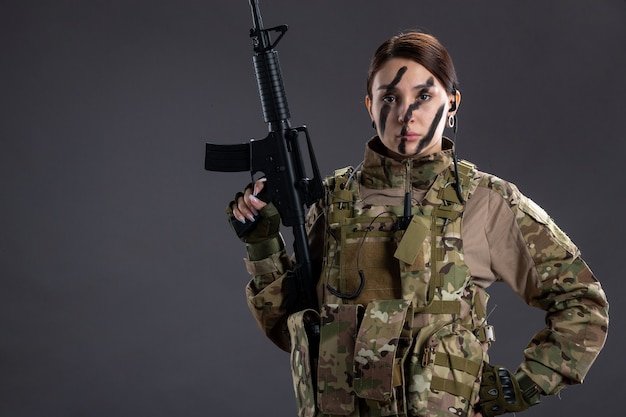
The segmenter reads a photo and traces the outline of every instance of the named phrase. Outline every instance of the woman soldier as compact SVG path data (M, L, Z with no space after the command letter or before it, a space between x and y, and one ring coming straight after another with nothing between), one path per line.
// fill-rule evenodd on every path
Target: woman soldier
M310 208L308 223L310 253L319 272L318 286L320 333L319 346L309 347L304 325L312 311L289 314L285 306L293 262L287 255L279 231L279 217L275 208L258 198L265 182L259 181L239 194L229 206L229 215L244 223L256 220L257 226L243 239L247 245L247 269L253 277L247 287L248 305L265 334L281 348L290 352L300 416L490 416L523 410L568 385L580 383L604 344L608 323L608 305L604 292L573 243L540 207L519 192L515 185L479 170L467 161L457 161L452 141L443 136L444 127L454 127L461 99L453 63L445 48L431 35L411 31L389 39L376 50L369 69L365 102L377 135L367 142L363 163L356 168L339 170L325 181L326 197ZM515 372L489 364L487 349L494 339L492 327L486 323L487 295L484 290L495 281L505 281L527 304L546 310L546 327L534 336L524 351L524 360ZM307 360L311 351L317 351L315 362Z

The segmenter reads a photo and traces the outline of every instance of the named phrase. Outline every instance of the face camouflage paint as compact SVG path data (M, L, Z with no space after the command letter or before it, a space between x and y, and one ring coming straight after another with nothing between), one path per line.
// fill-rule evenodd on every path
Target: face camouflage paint
M444 112L445 108L445 103L438 110L430 126L429 130L427 134L420 142L414 154L416 155L420 153L422 149L428 145L432 141L435 132L440 122Z
M407 70L407 66L402 66L397 72L394 78L391 83L385 86L381 86L380 88L384 88L386 91L386 95L392 92L400 81ZM384 134L386 126L386 122L391 109L389 104L385 103L381 109L379 117L379 126L381 134Z
M408 122L410 121L413 111L417 110L422 103L417 100L408 107L403 119L404 124L401 131L401 136L400 143L398 146L398 151L401 155L406 153L406 144L407 140L406 136L405 136L408 130ZM418 97L429 93L430 89L434 84L434 77L429 77L423 88L418 92ZM419 151L423 148L422 144L427 138L425 137L420 143L418 150L415 154L419 153ZM428 141L432 140L432 133Z

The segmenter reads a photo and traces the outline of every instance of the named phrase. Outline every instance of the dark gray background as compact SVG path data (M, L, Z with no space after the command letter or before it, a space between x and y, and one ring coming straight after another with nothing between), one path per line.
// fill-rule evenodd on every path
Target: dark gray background
M247 309L243 290L247 277L242 260L244 250L225 222L224 205L250 179L246 173L210 173L203 170L204 142L238 143L266 136L251 64L250 9L245 0L5 1L0 1L0 222L0 416L127 416L296 415L287 355L272 346L257 329ZM579 246L613 303L610 340L582 386L570 388L523 415L554 416L618 415L624 404L624 321L619 299L623 290L623 210L625 11L624 0L552 1L267 1L260 1L266 26L288 23L291 29L278 47L294 125L308 124L323 172L361 161L363 143L373 132L363 104L365 76L371 53L382 40L404 29L422 28L438 36L452 53L461 81L459 155L514 183L546 209ZM526 307L503 285L494 286L492 303L498 339L492 350L492 361L514 369L531 334L543 325L542 313Z

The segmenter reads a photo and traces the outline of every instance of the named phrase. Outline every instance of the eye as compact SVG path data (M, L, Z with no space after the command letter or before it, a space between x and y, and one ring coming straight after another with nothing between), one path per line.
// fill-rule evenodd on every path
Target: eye
M382 97L382 101L386 103L395 103L397 100L395 96L387 95Z
M432 97L429 94L423 93L418 96L418 100L423 101L427 101Z

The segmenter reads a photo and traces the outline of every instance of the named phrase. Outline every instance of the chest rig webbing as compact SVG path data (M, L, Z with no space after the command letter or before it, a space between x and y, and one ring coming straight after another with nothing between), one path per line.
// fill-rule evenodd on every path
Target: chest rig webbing
M458 410L465 407L478 390L476 382L485 353L480 341L485 341L486 294L471 283L469 268L464 264L461 232L464 207L456 194L454 173L448 168L438 175L420 203L412 206L412 218L406 229L398 229L398 218L404 214L404 205L373 204L360 198L358 173L348 168L337 172L328 182L326 250L320 283L324 285L324 300L321 310L321 337L317 372L309 372L316 380L316 398L302 398L303 388L298 386L300 367L292 354L292 367L301 416L360 415L359 408L366 404L370 415L390 416L419 415L429 416L428 409L439 410L443 407ZM473 165L462 160L459 164L459 176L465 201L477 185ZM293 316L289 324L295 351L301 356L301 326ZM466 344L458 342L459 338L471 339Z

